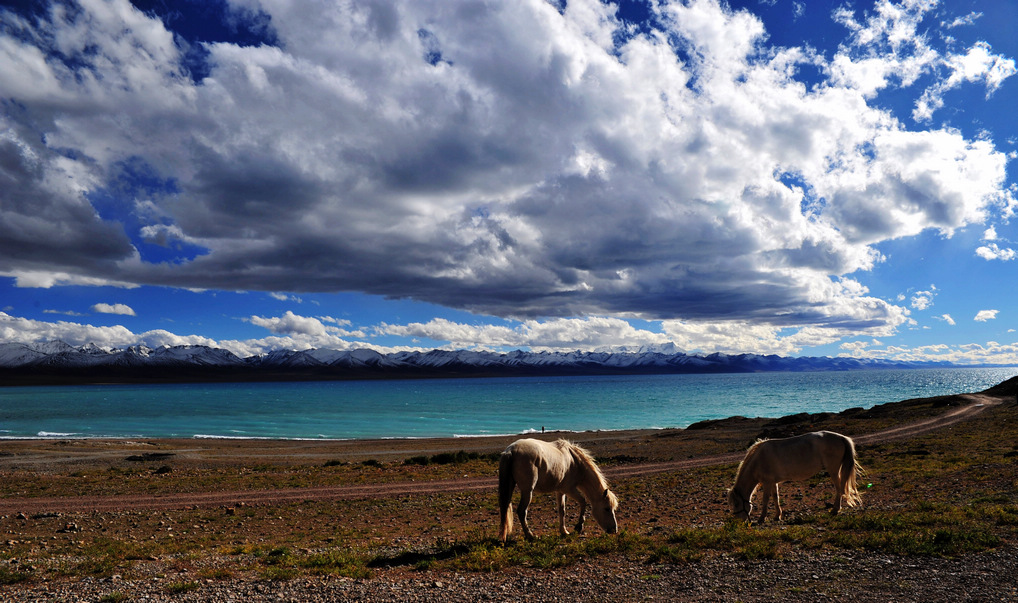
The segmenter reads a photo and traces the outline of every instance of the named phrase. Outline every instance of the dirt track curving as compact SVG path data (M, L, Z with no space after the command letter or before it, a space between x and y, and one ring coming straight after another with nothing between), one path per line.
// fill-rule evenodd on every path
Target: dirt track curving
M473 477L447 480L316 487L154 495L140 495L7 498L0 500L0 514L24 513L29 514L67 512L102 512L136 510L157 510L271 504L306 501L385 498L406 495L493 489L498 485L494 477ZM983 394L966 394L957 397L966 402L936 417L853 437L858 444L873 445L912 437L949 426L973 417L990 407L1001 403L1001 399ZM685 470L714 465L738 463L744 454L738 452L663 462L647 462L610 467L606 471L607 476L616 480L644 475Z

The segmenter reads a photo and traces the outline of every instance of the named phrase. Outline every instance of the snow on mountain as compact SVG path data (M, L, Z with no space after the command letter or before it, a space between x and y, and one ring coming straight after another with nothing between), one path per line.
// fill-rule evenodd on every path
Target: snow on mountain
M154 350L147 350L147 356L153 364L171 364L209 366L238 366L243 365L243 360L228 350L195 345L182 345L169 347L165 346Z
M43 343L0 343L0 367L9 382L25 374L34 375L35 382L45 382L46 376L64 371L78 379L99 379L99 373L91 374L92 369L111 371L117 376L131 375L133 370L145 369L144 378L171 379L185 371L200 371L204 378L324 378L423 376L559 374L614 373L680 373L849 370L869 368L912 368L950 365L841 358L788 358L771 355L739 354L688 355L663 345L635 349L609 348L593 351L547 352L512 351L507 353L469 350L436 350L383 354L371 349L342 350L314 349L297 351L281 350L243 359L224 349L196 346L105 348L91 344L75 347L58 341Z
M32 345L20 343L4 343L0 345L0 366L5 367L15 367L33 363L38 360L47 356L47 353L38 349Z
M97 346L91 343L76 348L63 342L54 342L23 344L19 343L0 343L0 368L26 367L75 368L98 366L140 367L145 366L222 366L241 365L243 361L227 350L210 348L205 346L178 346L153 349L146 346L132 346L122 349Z
M275 350L266 354L256 357L248 358L246 362L259 366L284 367L320 367L326 364L317 358L306 350L295 351L293 350Z

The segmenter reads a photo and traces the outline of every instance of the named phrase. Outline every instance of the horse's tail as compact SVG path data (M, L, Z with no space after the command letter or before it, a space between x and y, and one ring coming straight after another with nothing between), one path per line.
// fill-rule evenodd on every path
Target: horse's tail
M861 466L858 462L854 443L851 438L845 437L845 447L841 464L840 472L843 485L842 487L844 504L855 507L861 503L861 498L858 491L857 484L857 479L864 472Z
M513 529L513 519L511 509L512 496L516 485L512 467L513 457L511 450L507 450L501 454L499 469L499 499L500 523L499 538L502 542L506 542Z

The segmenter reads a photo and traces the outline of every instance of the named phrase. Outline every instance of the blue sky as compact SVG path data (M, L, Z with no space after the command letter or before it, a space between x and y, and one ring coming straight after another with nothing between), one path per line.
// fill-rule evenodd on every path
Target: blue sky
M1018 364L1016 296L1016 204L1018 7L1012 2L707 0L606 3L595 0L354 2L85 0L0 4L0 341L93 343L104 346L204 344L223 347L245 356L280 348L567 350L666 348L695 353L740 352Z

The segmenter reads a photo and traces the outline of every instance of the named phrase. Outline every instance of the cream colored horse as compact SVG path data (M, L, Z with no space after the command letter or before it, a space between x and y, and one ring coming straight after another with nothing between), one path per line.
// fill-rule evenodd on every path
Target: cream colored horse
M565 526L565 500L566 495L580 503L579 519L574 529L582 534L586 507L589 501L595 521L609 534L617 533L618 528L615 512L618 506L617 497L610 491L607 481L587 451L565 440L559 440L551 443L534 439L521 439L512 444L502 453L499 468L499 500L501 521L499 537L505 543L514 528L510 506L514 490L518 485L521 495L517 511L524 535L528 540L535 538L527 522L527 511L534 492L557 492L560 534L564 536L569 533Z
M783 517L779 499L778 484L785 481L803 481L825 469L830 475L836 491L832 504L832 514L837 514L843 505L854 506L861 503L856 484L857 476L863 471L857 461L854 443L849 437L831 431L819 431L789 438L760 440L751 446L738 469L733 488L729 490L728 497L731 510L738 518L748 521L753 509L751 498L758 485L762 487L763 493L759 523L764 523L770 498L774 499L778 521Z

